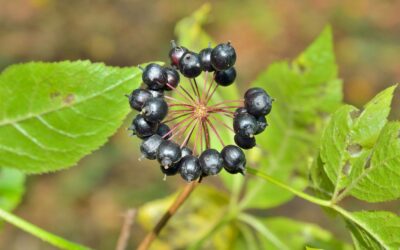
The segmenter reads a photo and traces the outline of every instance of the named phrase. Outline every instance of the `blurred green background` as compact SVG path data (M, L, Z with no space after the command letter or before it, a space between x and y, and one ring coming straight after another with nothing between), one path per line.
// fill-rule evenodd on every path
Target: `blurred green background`
M400 80L400 20L398 16L400 1L318 1L314 0L300 1L238 1L209 1L212 5L211 19L205 28L219 42L229 40L234 44L238 54L237 66L239 83L242 89L254 79L260 71L273 61L293 58L317 36L326 24L331 24L334 33L335 47L340 76L344 80L345 98L347 102L360 106L380 90ZM202 5L203 1L157 1L101 0L97 1L81 0L58 1L54 0L0 0L0 70L14 63L33 61L51 61L85 59L104 62L111 65L127 66L153 60L166 61L170 42L174 37L174 26L177 21L191 13ZM125 125L104 147L82 160L77 167L65 171L28 178L27 191L23 201L16 211L18 215L52 232L99 249L114 249L119 233L123 214L127 209L136 207L148 201L168 195L184 184L181 178L173 177L164 182L158 168L152 161L138 161L138 140L128 137ZM0 235L0 249L24 250L54 249L39 240L7 224ZM317 223L327 228L331 223L319 208L296 199L291 202L269 213L285 215ZM135 224L130 244L135 245L144 235L143 230ZM400 97L397 92L394 106L398 108ZM395 107L393 117L398 117L399 109ZM218 183L218 179L212 178L208 182ZM329 229L337 230L332 224Z

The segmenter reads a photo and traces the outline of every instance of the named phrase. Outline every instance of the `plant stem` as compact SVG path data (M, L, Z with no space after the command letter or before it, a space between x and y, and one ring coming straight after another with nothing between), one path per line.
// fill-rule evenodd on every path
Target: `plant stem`
M259 177L288 191L296 195L301 198L316 204L326 207L331 207L331 202L327 200L323 200L310 195L303 192L295 189L277 180L271 176L268 175L253 168L248 167L247 169L247 173L249 173Z
M52 245L61 249L72 250L89 250L90 248L71 242L65 239L55 235L40 228L14 215L0 208L0 217L9 223L29 233L42 240L51 244Z
M198 182L193 181L185 187L167 211L159 221L152 231L148 233L138 247L137 250L147 250L165 225L166 225L169 220L177 211L190 195L196 186L197 186Z

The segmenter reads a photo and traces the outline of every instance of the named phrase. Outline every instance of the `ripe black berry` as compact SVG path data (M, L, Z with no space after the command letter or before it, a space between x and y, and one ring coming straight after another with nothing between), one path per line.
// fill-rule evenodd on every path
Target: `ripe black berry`
M146 89L151 93L152 97L159 98L163 98L164 96L164 90L158 90Z
M222 156L224 163L224 167L226 171L233 174L240 173L244 173L246 162L245 154L244 153L239 147L232 145L227 145L229 146L225 146L221 152L221 156Z
M142 77L143 82L151 89L156 90L163 89L165 85L167 82L167 74L162 66L159 65L154 63L152 63L147 65L143 72Z
M182 158L188 155L192 155L193 153L191 149L185 146L185 148L184 146L181 150Z
M160 166L160 168L163 174L165 174L167 176L172 176L178 173L181 165L178 163L176 164L174 164L168 168L164 168L163 166Z
M158 135L156 134L149 137L142 141L140 148L140 150L144 157L145 157L152 160L156 159L157 153L158 148L161 143L164 140Z
M165 68L165 70L167 74L167 84L169 85L168 87L166 84L165 89L165 90L170 91L177 87L179 83L180 79L180 75L179 74L175 69L171 68ZM170 87L169 86L172 86L173 88Z
M246 137L239 135L241 134L237 134L234 136L234 140L237 146L241 147L243 149L249 149L253 148L256 144L256 140L255 137Z
M166 168L170 167L173 164L177 162L181 159L181 150L179 145L171 141L163 141L160 145L157 152L157 159L162 166Z
M170 130L169 126L164 123L161 123L158 128L158 129L156 133L157 134L162 137L164 138L162 139L169 139L171 137L171 133L169 134L167 134L171 131Z
M199 158L199 162L203 173L205 175L215 175L219 173L223 167L223 160L220 154L217 150L213 149L208 149L201 153L201 154Z
M245 137L253 137L257 131L258 130L258 126L256 118L252 115L248 114L240 114L236 116L235 115L233 122L233 126L235 133Z
M187 52L188 52L188 49L182 46L176 46L175 42L173 40L172 43L172 48L169 53L169 57L171 61L171 65L174 66L179 67L179 62L183 55Z
M228 86L232 84L235 80L236 76L236 71L234 67L232 67L225 70L215 72L215 80L219 85L224 86Z
M252 94L245 95L245 106L248 112L248 113L252 114L256 116L264 116L270 113L272 106L272 98L263 90L264 91L259 91L251 93Z
M139 138L143 139L152 135L156 133L158 127L158 123L155 123L149 122L140 114L138 114L134 119L130 128L131 129L133 130L133 134L136 134Z
M184 179L189 182L193 181L197 179L201 176L202 173L198 158L195 157L195 156L189 155L182 158L179 171L183 179Z
M265 130L268 125L267 121L265 117L266 116L258 116L260 117L256 117L257 123L258 125L258 129L255 134L256 134L256 135L261 133Z
M256 93L260 92L265 93L265 90L261 88L257 87L254 87L249 89L245 92L244 97L246 99L251 95L255 93Z
M151 93L147 90L141 89L135 89L129 96L129 101L131 108L132 108L140 112L145 102L152 97Z
M236 54L235 49L228 43L218 44L212 51L211 54L211 63L216 70L225 70L231 67L235 64L236 58Z
M181 73L186 77L190 78L194 78L200 75L202 71L200 63L200 60L199 55L193 52L186 52L182 57L179 63L179 68Z
M142 114L145 119L150 122L158 122L163 120L166 116L168 112L168 106L164 99L160 98L149 98L151 99L147 100L142 108Z
M211 63L211 55L212 49L210 48L205 48L199 52L200 61L201 65L203 71L207 71L210 72L214 71L214 69Z
M248 114L247 110L245 109L247 108L241 107L240 107L236 109L234 115L235 116L239 115L240 114Z

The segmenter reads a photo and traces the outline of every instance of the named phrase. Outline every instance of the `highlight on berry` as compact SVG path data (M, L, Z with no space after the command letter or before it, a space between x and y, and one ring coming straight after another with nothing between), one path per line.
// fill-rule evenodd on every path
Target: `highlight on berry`
M140 146L142 157L152 160L157 160L164 177L179 174L185 180L189 182L211 175L217 175L223 169L230 174L245 173L246 167L246 158L243 150L248 150L256 146L256 135L262 133L268 125L266 117L271 111L273 100L264 89L258 87L249 89L244 93L244 99L213 102L213 97L219 87L227 87L235 82L237 72L234 66L236 61L236 51L230 42L220 44L213 48L209 47L203 49L197 53L177 44L172 40L172 47L169 52L170 66L164 66L152 63L142 68L142 87L134 90L128 95L130 107L138 112L130 127L132 134L143 140ZM231 132L236 145L226 145L220 134L221 129L227 129ZM222 150L211 148L211 139L214 135L219 142Z

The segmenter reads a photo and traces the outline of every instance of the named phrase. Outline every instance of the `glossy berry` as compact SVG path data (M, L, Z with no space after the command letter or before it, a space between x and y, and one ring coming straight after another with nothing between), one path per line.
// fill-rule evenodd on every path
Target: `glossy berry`
M163 123L161 123L158 127L156 134L162 137L164 138L162 139L169 139L171 136L170 130L169 126Z
M171 141L163 141L160 145L157 152L157 159L161 165L165 168L167 168L171 166L175 163L179 161L181 158L181 150L179 145Z
M200 64L200 60L199 55L193 52L186 52L182 57L179 63L179 68L181 73L186 77L190 78L194 78L200 75L202 71L202 69Z
M256 140L255 137L246 137L239 135L241 134L237 134L234 136L234 140L236 144L236 145L243 149L249 149L253 148L256 144Z
M261 88L257 87L254 87L249 89L245 92L244 97L246 99L251 95L255 93L262 92L260 93L265 93L265 90Z
M164 140L158 135L156 134L149 137L142 141L140 148L140 150L144 157L145 157L152 160L156 159L157 153L158 148L161 143Z
M141 89L135 89L129 96L129 101L131 108L136 110L140 112L145 102L152 97L151 93L147 90Z
M193 153L191 149L185 146L185 148L184 146L181 150L182 158L188 155L192 155Z
M142 108L142 114L145 119L150 122L158 122L163 120L166 116L168 112L168 106L166 102L163 98L149 98L151 99L147 100Z
M183 179L189 182L193 181L197 179L201 176L202 173L198 158L194 156L190 155L189 155L182 158L179 171Z
M212 50L211 55L211 63L214 68L219 71L228 69L234 65L236 60L236 54L235 50L231 45L230 43L224 43L218 45Z
M260 117L256 117L257 123L258 125L258 129L255 134L256 134L256 135L261 133L265 130L268 125L267 121L265 117L266 116L258 116Z
M158 128L158 123L153 123L149 122L140 114L138 114L134 119L130 128L131 129L133 130L133 134L136 134L139 138L143 139L155 134Z
M173 165L167 168L165 168L162 166L160 166L160 168L163 174L165 174L167 176L171 176L176 175L179 171L181 165L178 162L177 164L173 164Z
M232 67L225 70L215 72L215 81L221 86L228 86L232 84L235 80L236 76L236 71L234 67Z
M167 83L165 87L165 90L170 91L177 87L179 83L180 79L180 75L179 74L175 69L171 68L165 68L165 70L167 74ZM169 87L172 86L173 88Z
M200 63L203 71L206 71L211 72L215 70L212 65L211 62L211 55L212 49L210 48L205 48L199 52Z
M184 47L180 46L176 46L175 42L173 40L172 43L172 48L169 52L169 57L171 61L171 65L179 68L179 62L183 55L187 52L188 52L188 49Z
M241 107L240 107L236 109L234 113L234 116L236 116L240 114L248 114L247 110L245 109L247 108Z
M258 126L256 118L252 115L248 114L240 114L236 116L235 115L233 122L233 126L235 133L245 137L253 137L256 133L258 129Z
M223 159L224 165L225 170L230 173L233 174L240 173L244 174L246 162L246 160L244 152L238 147L234 145L228 145L223 148L221 152L221 155Z
M147 91L149 91L151 93L152 97L159 98L163 98L164 96L164 90L157 90L147 89Z
M143 72L142 77L143 82L151 89L156 90L163 89L165 85L167 82L167 74L162 66L159 65L154 63L151 63L146 66Z
M270 112L272 108L272 98L263 90L264 91L259 91L246 95L245 96L245 106L248 112L249 113L255 116L264 116L270 113Z
M208 149L201 153L201 154L199 158L199 162L202 170L203 175L215 175L219 173L223 167L223 160L220 154L217 150L213 149Z

